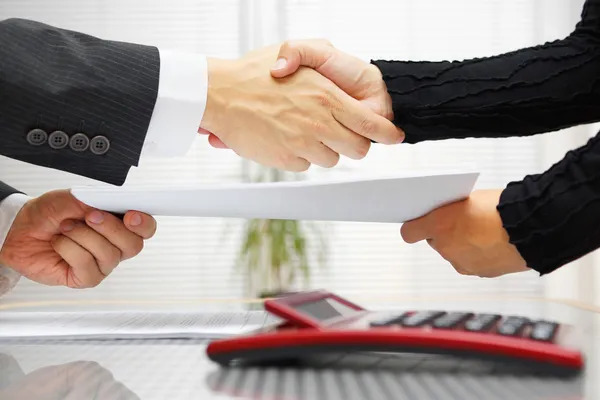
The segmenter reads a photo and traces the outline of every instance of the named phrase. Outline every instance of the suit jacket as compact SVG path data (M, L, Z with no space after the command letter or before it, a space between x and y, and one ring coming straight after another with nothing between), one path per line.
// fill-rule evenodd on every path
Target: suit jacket
M103 40L84 34L57 28L41 23L19 19L0 20L0 154L21 161L69 172L115 185L123 185L131 166L137 166L158 94L160 61L157 47ZM0 184L0 200L6 197L12 189Z

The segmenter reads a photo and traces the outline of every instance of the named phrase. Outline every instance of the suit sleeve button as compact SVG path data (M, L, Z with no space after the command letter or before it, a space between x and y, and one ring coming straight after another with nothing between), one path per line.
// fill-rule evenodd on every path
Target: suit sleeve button
M89 140L88 136L82 133L76 133L76 134L72 136L69 142L69 145L72 150L78 152L82 152L88 149L90 144L90 140Z
M96 136L91 140L90 145L90 149L93 154L98 155L102 155L107 153L110 147L110 141L104 136Z
M26 136L27 141L30 145L37 146L43 145L47 141L48 137L48 135L44 130L35 128L28 132L27 137Z
M59 131L53 131L48 138L48 141L49 145L52 149L56 149L56 150L65 148L68 145L69 141L69 137L65 132Z

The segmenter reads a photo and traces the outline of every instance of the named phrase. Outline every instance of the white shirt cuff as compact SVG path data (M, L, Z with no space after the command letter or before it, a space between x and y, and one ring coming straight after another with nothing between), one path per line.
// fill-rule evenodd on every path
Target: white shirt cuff
M11 228L15 218L25 203L31 199L30 197L22 194L12 194L0 202L0 249L1 249ZM12 290L19 280L20 276L17 272L7 267L0 265L0 297Z
M142 156L176 157L185 155L191 147L198 133L206 106L208 87L207 59L204 55L163 50L159 49L160 59L160 69L158 95L142 152Z

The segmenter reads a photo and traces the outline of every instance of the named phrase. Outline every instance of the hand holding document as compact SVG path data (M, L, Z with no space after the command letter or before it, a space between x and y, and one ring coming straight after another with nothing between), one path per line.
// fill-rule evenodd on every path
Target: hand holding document
M156 216L247 218L368 222L399 223L418 218L443 205L464 199L470 195L479 173L451 173L447 174L322 182L301 181L297 182L253 183L204 185L188 188L77 187L72 189L72 194L82 202L96 208L115 213L124 213L132 209Z

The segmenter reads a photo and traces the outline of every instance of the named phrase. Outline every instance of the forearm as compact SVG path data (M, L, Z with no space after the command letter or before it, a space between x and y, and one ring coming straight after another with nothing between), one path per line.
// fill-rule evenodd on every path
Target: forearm
M568 153L566 157L543 174L526 177L523 181L510 183L502 193L498 210L511 241L517 248L530 267L544 275L599 248L600 248L600 174L600 133L583 147Z
M457 62L420 62L372 61L381 71L392 100L395 123L406 132L406 143L455 138L523 136L552 131L580 124L600 121L600 8L600 0L587 0L580 22L573 33L566 39L497 56Z
M15 218L22 207L29 199L29 197L0 181L0 250L3 244ZM0 297L10 292L20 279L20 274L13 270L5 266L0 265Z
M0 21L0 87L2 94L0 101L0 154L29 163L70 172L113 184L123 184L130 168L138 165L141 155L176 156L185 154L196 135L201 122L206 101L206 70L204 57L200 55L163 51L151 46L105 40L27 20L12 19ZM27 136L34 128L39 130L37 136ZM104 140L100 147L94 147L95 140ZM53 138L57 133L63 137L57 142Z

